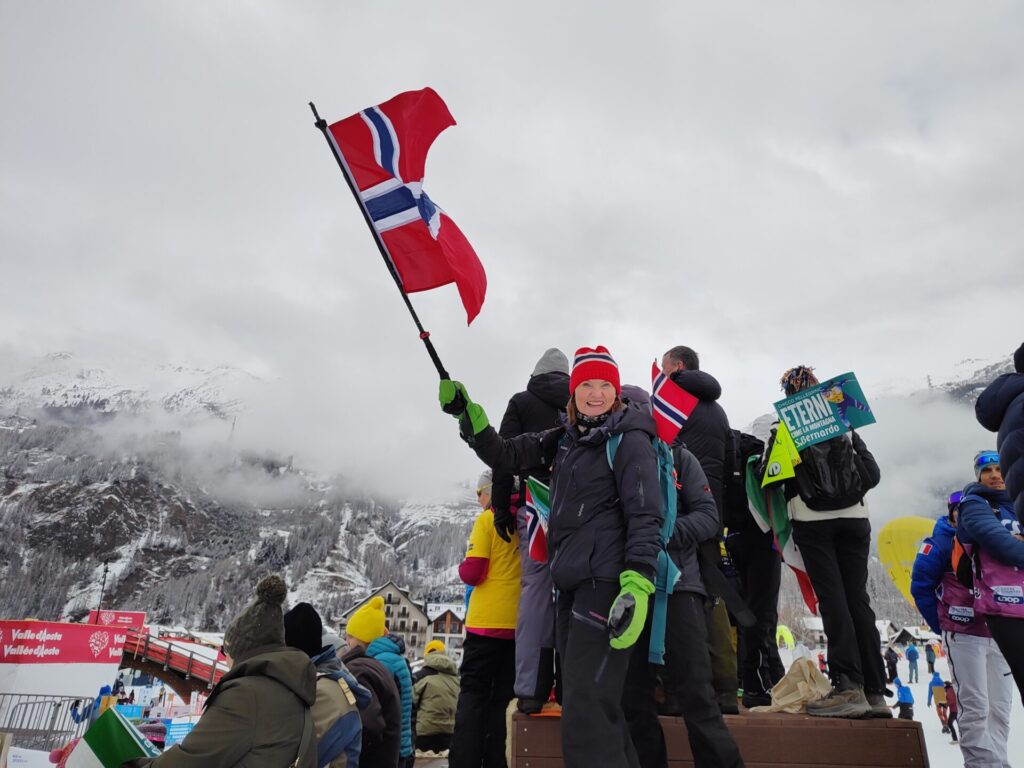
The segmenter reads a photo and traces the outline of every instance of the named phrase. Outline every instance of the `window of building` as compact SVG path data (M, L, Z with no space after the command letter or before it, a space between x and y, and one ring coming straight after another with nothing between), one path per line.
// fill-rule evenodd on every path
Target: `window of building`
M419 630L418 624L418 620L414 620L412 623L412 632L418 632Z
M399 631L405 631L406 627L406 621L402 619L399 623Z
M461 623L457 620L453 620L451 626L450 630L452 634L461 634L462 630Z
M417 638L414 634L410 639L409 643L411 647L416 647L418 643Z
M392 595L392 593L388 592L385 596L385 603L389 605L393 602Z
M445 634L445 629L444 622L439 619L434 622L433 626L433 630L435 634Z

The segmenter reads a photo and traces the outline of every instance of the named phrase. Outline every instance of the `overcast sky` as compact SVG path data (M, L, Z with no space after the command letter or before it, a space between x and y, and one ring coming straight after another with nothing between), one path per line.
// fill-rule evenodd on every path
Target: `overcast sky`
M690 344L724 387L723 405L741 426L778 400L778 375L794 363L814 364L824 377L854 369L869 396L923 386L926 374L944 376L964 357L988 360L1008 354L1024 337L1024 75L1020 42L1024 5L1012 2L515 3L195 2L0 2L0 376L49 351L70 350L83 359L130 366L138 361L235 365L273 383L238 429L246 438L401 487L408 479L465 477L476 465L436 405L436 376L306 104L312 99L330 122L403 91L432 85L460 124L441 135L430 155L424 188L461 226L487 269L489 289L483 312L469 329L453 286L412 297L445 363L497 420L545 347L606 344L619 361L624 380L648 384L650 361L675 344Z

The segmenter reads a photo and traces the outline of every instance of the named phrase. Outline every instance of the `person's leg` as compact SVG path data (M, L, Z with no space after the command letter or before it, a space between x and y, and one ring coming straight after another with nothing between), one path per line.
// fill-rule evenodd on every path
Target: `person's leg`
M856 633L848 604L842 575L836 557L836 525L840 520L825 520L813 522L793 521L794 540L803 558L805 566L819 602L819 609L828 643L828 660L830 676L834 682L843 674L855 685L864 686L864 680Z
M957 742L959 741L956 728L956 724L959 716L954 714L948 718L948 728L953 742Z
M915 659L915 661L910 662L910 669L909 682L913 683L915 682L919 682L918 667L918 663Z
M879 633L867 589L867 575L871 536L870 522L866 519L848 519L839 521L841 534L836 537L835 546L837 562L842 578L845 597L852 621L864 687L866 694L883 694L885 689L885 674ZM915 664L913 681L917 681Z
M622 709L623 690L631 651L611 649L606 623L610 607L619 591L619 585L610 581L583 584L570 594L560 594L558 605L559 644L563 678L563 705L561 727L563 762L565 768L591 768L598 765L614 768L635 768L638 764Z
M667 755L664 735L658 719L658 709L655 697L656 678L654 669L648 660L653 604L653 599L650 604L649 613L643 632L632 650L623 691L623 709L628 725L632 742L641 768L667 768Z
M539 563L530 558L525 515L517 515L521 571L521 587L516 632L516 675L514 691L525 711L537 711L548 699L553 684L554 670L554 657L555 613L552 584L549 570L546 563Z
M965 765L995 766L999 764L987 726L989 715L987 648L990 639L959 633L944 632L943 637L946 645L948 662L958 701L959 721L961 725L960 736L960 747Z
M455 718L455 729L452 740L449 758L450 768L481 768L486 732L486 706L491 696L492 684L492 640L467 631L463 646L463 658L460 670L460 689Z
M516 677L516 642L512 640L503 640L495 639L492 670L493 682L490 698L486 706L486 719L487 737L483 762L483 768L507 768L506 757L506 712L509 703L514 696L513 690Z
M1002 653L1010 669L1022 700L1024 700L1024 619L998 616L986 616L985 620L994 640Z
M711 669L706 647L706 630L704 624L704 613L701 596L686 591L669 596L668 617L666 629L665 684L675 695L679 702L696 768L742 768L743 764L737 745L725 725L711 681Z
M732 644L731 631L727 608L723 598L708 599L705 609L708 631L708 641L707 645L712 673L712 681L720 708L727 713L734 713L738 712L737 699L737 659L735 650Z
M1013 683L1009 667L994 640L986 638L986 659L988 707L988 719L985 727L991 743L991 747L1000 768L1009 768L1008 751L1008 743L1012 703Z
M441 752L450 748L451 734L431 734L424 736L417 736L416 741L416 748L421 751Z
M772 549L770 535L767 539L758 532L745 532L738 548L742 569L747 605L755 615L756 623L753 627L741 631L745 641L742 682L745 701L758 696L768 696L768 692L781 677L774 662L778 657L775 635L778 623L778 597L781 581L781 560L777 552ZM781 659L777 666L781 667Z

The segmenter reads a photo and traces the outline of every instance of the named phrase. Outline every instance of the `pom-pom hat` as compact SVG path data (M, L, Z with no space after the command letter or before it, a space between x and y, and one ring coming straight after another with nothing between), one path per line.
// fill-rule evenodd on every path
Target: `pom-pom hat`
M385 635L387 631L385 619L385 604L383 598L378 595L371 599L370 602L355 611L349 619L345 629L346 633L361 642L369 644L374 640Z
M256 586L256 594L254 600L236 616L226 630L224 637L224 650L236 663L261 651L285 646L285 635L282 606L287 595L287 588L282 578L275 573L263 578Z
M578 349L575 354L570 379L570 394L578 387L583 381L595 379L611 382L618 396L621 390L618 366L606 347L600 345L593 349L585 347Z

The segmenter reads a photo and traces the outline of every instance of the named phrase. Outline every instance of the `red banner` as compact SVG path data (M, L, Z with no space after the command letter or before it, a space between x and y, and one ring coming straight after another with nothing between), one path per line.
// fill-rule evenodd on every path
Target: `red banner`
M119 663L125 646L126 633L123 629L85 624L31 621L12 621L0 620L0 664L104 664Z
M142 612L107 610L90 610L88 624L105 626L123 630L138 630L143 627L147 616L146 612Z

